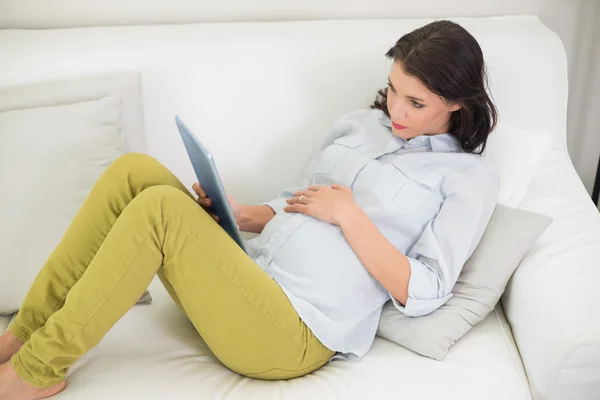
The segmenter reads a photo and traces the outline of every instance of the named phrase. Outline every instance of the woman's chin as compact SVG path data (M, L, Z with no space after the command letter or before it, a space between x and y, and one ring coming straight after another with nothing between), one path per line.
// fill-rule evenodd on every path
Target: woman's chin
M406 131L409 129L400 129L392 128L392 132L395 136L405 140L411 139L412 137L409 132Z

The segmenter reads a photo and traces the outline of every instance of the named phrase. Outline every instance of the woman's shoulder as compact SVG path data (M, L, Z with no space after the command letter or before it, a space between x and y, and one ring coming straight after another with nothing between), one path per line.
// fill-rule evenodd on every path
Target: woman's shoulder
M350 137L353 142L362 143L375 136L382 136L386 135L386 128L380 123L380 115L384 115L380 110L362 109L355 109L337 118L328 132L322 142L322 146L326 146L343 137Z
M339 117L335 120L334 125L339 124L349 123L353 123L362 125L373 124L377 124L381 125L387 116L381 110L377 109L363 108L355 109L344 114Z
M474 187L486 188L491 191L498 191L500 187L500 176L498 172L492 164L479 154L467 153L451 153L446 160L440 160L442 168L445 172L444 181L444 188L447 193L467 190L473 190Z

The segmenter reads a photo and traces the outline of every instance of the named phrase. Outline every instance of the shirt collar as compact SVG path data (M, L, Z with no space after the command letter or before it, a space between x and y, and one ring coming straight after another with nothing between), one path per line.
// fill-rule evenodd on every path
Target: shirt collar
M418 144L420 145L424 143L430 142L431 146L433 152L461 152L462 150L461 146L455 136L448 133L442 133L444 134L426 135L421 135L409 140L398 138L402 141L411 144ZM379 119L381 124L391 129L392 128L391 119L382 111Z

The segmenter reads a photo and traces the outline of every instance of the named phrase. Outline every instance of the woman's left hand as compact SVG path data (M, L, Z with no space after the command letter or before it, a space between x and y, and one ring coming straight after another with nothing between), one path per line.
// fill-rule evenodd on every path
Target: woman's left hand
M284 211L291 212L298 212L331 224L340 225L346 219L359 209L357 204L355 203L351 189L342 185L336 184L330 186L322 185L313 185L304 190L293 193L295 197L285 200L289 205L283 208Z

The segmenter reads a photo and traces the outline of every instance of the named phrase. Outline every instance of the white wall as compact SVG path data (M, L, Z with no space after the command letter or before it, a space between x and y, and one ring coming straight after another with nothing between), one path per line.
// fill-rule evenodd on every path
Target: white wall
M241 0L202 1L192 0L51 0L0 0L0 28L14 27L39 28L104 25L178 23L182 22L281 20L370 18L394 18L496 15L501 14L537 14L541 9L554 8L561 8L560 13L569 7L560 5L567 4L570 0L499 0L495 1L467 0L448 1L444 0L424 1L392 0L291 0L284 1L258 0L247 1Z
M589 192L592 192L594 179L599 161L600 147L600 129L598 123L598 118L600 110L600 24L600 1L594 0L583 0L579 2L578 13L570 43L566 44L569 66L569 76L568 131L568 143L569 151L575 167ZM546 24L558 32L552 25L560 25L560 15L556 21L550 21Z
M253 21L329 19L437 17L482 16L516 14L537 14L543 22L560 36L566 49L569 66L569 79L568 144L573 163L590 194L600 152L600 132L596 127L596 116L600 107L600 26L594 22L600 21L600 0L459 0L451 1L441 0L420 1L398 0L294 0L275 2L271 0L222 0L218 1L176 0L0 0L0 28L59 28L80 26L181 23L196 22ZM536 98L533 92L532 101Z

